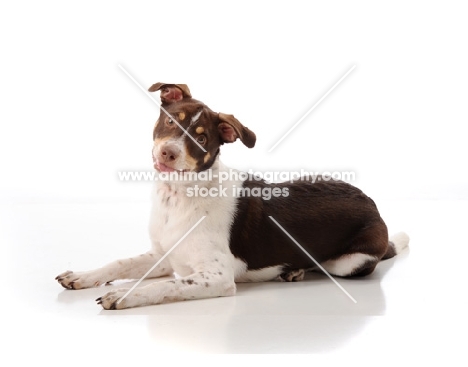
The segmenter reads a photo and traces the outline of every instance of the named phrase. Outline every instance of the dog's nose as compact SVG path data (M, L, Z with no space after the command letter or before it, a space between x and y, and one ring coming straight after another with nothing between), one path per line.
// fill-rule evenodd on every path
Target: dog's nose
M176 160L180 153L180 151L178 148L170 146L167 146L162 149L160 154L163 161L166 162L170 162Z

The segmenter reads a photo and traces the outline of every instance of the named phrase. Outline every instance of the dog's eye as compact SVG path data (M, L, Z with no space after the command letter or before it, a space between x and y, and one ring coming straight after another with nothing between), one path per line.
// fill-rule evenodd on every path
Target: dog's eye
M171 119L170 119L168 120L167 121L167 125L172 126L174 123L175 122Z
M199 135L201 136L198 136L196 140L197 140L198 143L202 145L206 143L206 137L203 135Z

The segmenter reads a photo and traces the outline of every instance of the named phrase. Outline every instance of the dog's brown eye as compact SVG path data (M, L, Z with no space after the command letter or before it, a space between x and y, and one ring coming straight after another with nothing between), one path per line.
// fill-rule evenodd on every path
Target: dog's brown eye
M201 135L197 137L197 142L202 145L206 143L206 137L203 135Z
M172 119L168 119L170 120L167 120L167 124L170 126L171 126L175 123L174 122Z

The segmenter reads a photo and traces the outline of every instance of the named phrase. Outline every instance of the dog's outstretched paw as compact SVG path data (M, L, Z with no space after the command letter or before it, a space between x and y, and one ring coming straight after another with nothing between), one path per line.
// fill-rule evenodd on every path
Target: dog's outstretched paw
M104 309L109 310L116 310L131 307L127 305L127 299L120 300L128 291L128 289L117 289L117 290L109 292L101 297L96 299L97 304L101 305Z
M74 290L88 288L101 286L102 282L91 279L92 278L84 273L76 273L72 271L67 271L58 275L55 279L61 285L65 288Z

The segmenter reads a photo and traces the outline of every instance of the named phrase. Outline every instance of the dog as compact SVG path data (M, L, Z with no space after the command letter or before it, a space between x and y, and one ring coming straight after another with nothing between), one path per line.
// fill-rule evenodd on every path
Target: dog
M159 174L173 175L168 179L155 182L150 224L151 251L132 258L118 260L96 270L81 272L66 271L55 278L66 289L80 289L99 286L120 279L140 279L153 267L147 278L167 277L176 274L175 278L154 282L128 293L128 289L114 289L96 300L105 309L120 309L178 301L236 295L236 282L259 282L277 280L289 282L302 280L307 271L324 270L337 277L356 277L371 274L379 262L397 255L408 245L409 237L402 232L389 239L387 228L374 202L359 189L342 181L324 180L269 183L255 178L236 177L219 159L221 145L239 140L248 148L254 148L257 136L232 115L214 112L205 104L192 98L189 88L184 84L155 83L148 90L152 92L160 91L161 105L160 115L154 127L152 157L155 170ZM221 186L216 179L206 180L197 179L175 180L193 173L208 173L213 177L226 177ZM238 189L261 192L267 189L277 193L269 198L252 195L236 195ZM194 195L194 187L207 192L223 191L221 195ZM315 263L292 241L291 236L313 257ZM190 231L187 237L165 258L166 253ZM277 223L287 232L282 231Z

